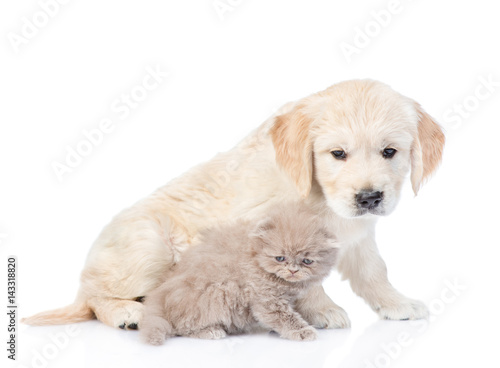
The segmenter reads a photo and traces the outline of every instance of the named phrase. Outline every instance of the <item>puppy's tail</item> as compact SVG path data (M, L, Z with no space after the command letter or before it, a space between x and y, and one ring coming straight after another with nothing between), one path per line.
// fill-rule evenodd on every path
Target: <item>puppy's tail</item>
M52 310L39 313L29 317L21 319L21 322L25 324L37 326L66 324L80 322L90 320L95 318L95 315L91 309L86 304L77 304L75 303L62 308Z

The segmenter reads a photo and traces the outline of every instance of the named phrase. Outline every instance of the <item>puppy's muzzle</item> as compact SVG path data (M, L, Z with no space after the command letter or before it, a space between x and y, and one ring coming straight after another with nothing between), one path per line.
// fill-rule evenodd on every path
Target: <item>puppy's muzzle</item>
M379 205L382 201L383 197L383 192L377 191L360 191L356 196L356 201L358 208L371 210L379 206Z

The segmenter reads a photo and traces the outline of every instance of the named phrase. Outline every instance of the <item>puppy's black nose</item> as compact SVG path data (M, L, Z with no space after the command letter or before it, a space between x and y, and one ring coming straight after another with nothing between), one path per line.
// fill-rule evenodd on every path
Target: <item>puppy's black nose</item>
M367 209L371 209L375 208L381 203L383 196L383 192L378 191L374 192L372 192L365 191L358 193L356 196L356 201L358 205L358 207Z

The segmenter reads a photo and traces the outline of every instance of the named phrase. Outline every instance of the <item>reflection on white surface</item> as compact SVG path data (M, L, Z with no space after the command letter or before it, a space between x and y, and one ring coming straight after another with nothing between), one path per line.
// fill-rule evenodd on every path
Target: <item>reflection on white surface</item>
M52 349L46 346L55 345L51 337L64 335L66 326L42 327L27 327L23 332L23 346L30 346L29 351L21 351L21 363L28 367L67 367L69 363L73 367L110 367L115 366L130 367L134 366L155 367L173 366L184 367L264 367L276 365L290 367L300 366L309 367L322 367L328 356L342 346L348 339L351 330L320 330L318 340L311 342L296 342L283 339L274 333L259 333L247 335L230 336L220 340L205 340L177 337L169 339L161 346L150 346L139 340L138 332L113 329L97 321L93 321L72 325L77 326L78 334L70 338L56 354L52 354Z

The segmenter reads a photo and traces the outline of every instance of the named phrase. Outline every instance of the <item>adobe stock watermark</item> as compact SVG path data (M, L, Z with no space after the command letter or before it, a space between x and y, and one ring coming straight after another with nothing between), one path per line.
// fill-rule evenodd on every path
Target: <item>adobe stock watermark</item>
M236 8L240 6L243 1L244 0L214 0L212 4L212 6L221 21L224 21L226 18L226 14L229 13L233 13Z
M146 72L139 83L126 92L121 94L112 101L109 108L115 116L114 118L108 117L103 118L94 128L89 130L85 129L82 130L82 136L76 144L65 146L66 153L64 160L56 161L52 161L51 166L59 182L63 181L65 175L73 172L75 168L82 164L84 158L90 156L97 146L101 145L104 140L106 135L114 131L117 121L123 121L128 118L133 110L135 110L147 99L151 92L155 90L162 84L169 73L161 69L160 64L154 67L148 66L144 67Z
M482 103L492 97L498 90L500 86L500 80L491 74L487 76L478 75L478 82L471 93L465 97L460 102L456 103L450 108L444 111L442 117L443 125L449 129L458 129L463 123L467 119L476 111L478 110Z
M224 166L217 169L208 174L210 180L206 180L202 190L196 190L191 193L192 200L188 205L195 211L200 212L210 206L214 198L224 196L223 191L227 189L231 184L232 180L236 180L241 177L241 172L246 164L250 163L259 153L266 149L266 144L271 144L268 132L276 116L280 115L288 111L286 104L278 108L271 109L270 115L262 124L239 143L236 147L231 150L237 154L230 156L233 158L226 162Z
M344 56L348 63L352 62L352 57L361 53L364 49L370 45L374 38L378 37L382 32L386 28L390 25L395 15L399 14L404 10L404 6L400 0L389 0L385 9L370 11L370 18L364 25L355 27L351 42L342 41L339 45ZM407 2L413 0L406 0Z
M7 261L7 310L6 314L8 318L7 333L7 358L13 361L17 360L18 344L18 323L17 286L17 256L8 256Z
M266 128L258 128L255 134L251 134L234 148L237 152L237 157L226 162L224 166L215 171L213 171L208 174L211 180L207 180L203 185L203 190L195 190L191 195L193 199L189 205L195 210L199 212L209 206L213 199L223 195L223 191L227 189L235 178L241 177L240 173L245 164L251 161L261 151L265 150L265 145L264 141L268 138Z
M444 287L441 291L439 296L431 300L428 304L430 314L428 319L413 320L409 322L411 329L399 332L393 341L379 344L381 352L370 360L364 359L364 368L388 368L402 353L404 348L411 346L415 341L416 337L426 332L431 324L435 321L448 309L450 304L454 303L461 294L467 289L467 285L460 282L456 278L452 281L448 280L444 280Z
M226 196L223 192L231 186L233 180L240 180L242 177L241 172L245 170L245 165L251 164L253 159L261 152L267 148L272 146L269 130L273 123L276 116L289 112L290 104L286 104L278 108L271 110L271 116L267 119L255 130L246 137L233 149L234 155L231 155L231 160L226 161L224 165L208 173L208 178L204 183L202 188L192 191L191 196L192 200L188 205L195 211L200 213L211 205L214 199ZM224 155L224 152L219 155Z
M40 0L37 2L39 8L28 17L20 17L21 26L18 32L7 32L7 39L13 48L15 53L19 53L21 46L27 44L39 34L43 28L45 28L50 22L53 19L58 15L62 7L70 2L70 0Z
M60 353L67 349L70 345L71 339L81 334L82 331L80 327L76 325L66 325L61 331L54 333L50 333L47 335L49 342L45 343L41 348L31 350L30 357L25 359L29 361L29 365L26 365L22 362L18 362L17 368L46 368L50 366L50 363L56 360Z

